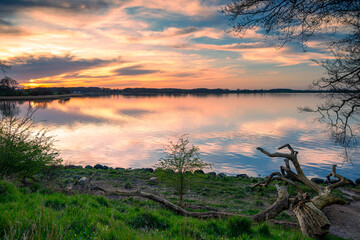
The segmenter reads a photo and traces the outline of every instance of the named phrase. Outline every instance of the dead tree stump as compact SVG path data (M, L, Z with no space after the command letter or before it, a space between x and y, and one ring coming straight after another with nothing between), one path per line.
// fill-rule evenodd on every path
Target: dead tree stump
M280 172L275 172L270 175L265 182L258 183L254 186L266 187L272 180L281 180L296 187L298 193L294 200L289 201L293 210L297 217L302 233L307 236L315 238L321 238L328 234L330 226L330 222L321 210L323 207L338 203L343 204L347 204L347 202L333 195L332 192L335 188L348 184L347 179L336 172L336 165L333 165L331 174L330 172L327 177L329 181L331 176L339 179L339 181L324 187L313 182L305 175L298 160L298 152L293 149L290 144L286 144L278 148L279 149L287 148L290 152L290 153L279 152L271 153L262 148L258 147L257 149L269 157L279 157L284 158L285 165L280 167ZM296 182L301 182L319 194L310 200L305 193ZM295 171L291 170L294 166Z
M293 210L297 217L301 230L303 234L309 237L316 238L321 238L325 236L329 233L330 223L325 214L314 205L311 201L306 199L306 194L303 195L299 194L293 203Z

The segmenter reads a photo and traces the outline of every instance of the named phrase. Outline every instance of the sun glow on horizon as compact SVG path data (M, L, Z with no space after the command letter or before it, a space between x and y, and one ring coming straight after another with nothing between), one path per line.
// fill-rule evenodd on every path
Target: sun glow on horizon
M106 0L105 6L85 3L79 4L66 1L55 1L53 5L41 0L26 7L10 3L0 4L8 13L7 18L0 21L0 34L0 51L2 58L13 65L13 70L9 74L24 87L60 87L91 86L117 88L134 87L219 88L275 88L284 87L304 90L311 81L321 76L322 69L311 62L313 58L323 59L329 57L317 43L311 44L311 51L305 53L295 44L290 44L279 50L275 49L276 41L265 37L259 29L249 30L243 38L238 38L230 33L226 32L228 19L217 11L222 5L217 1L210 0L206 1L192 0L167 2L162 0L141 1L135 0L120 4Z

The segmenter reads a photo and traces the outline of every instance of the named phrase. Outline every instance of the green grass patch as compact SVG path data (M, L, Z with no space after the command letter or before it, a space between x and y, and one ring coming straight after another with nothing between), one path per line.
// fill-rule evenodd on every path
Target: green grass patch
M144 201L139 199L129 198L117 200L110 200L102 196L95 196L83 194L67 195L43 191L33 192L18 188L10 182L0 181L0 239L111 239L215 239L304 239L298 231L290 230L272 226L266 224L256 225L247 218L241 217L234 217L226 219L218 219L202 220L178 215L149 200Z

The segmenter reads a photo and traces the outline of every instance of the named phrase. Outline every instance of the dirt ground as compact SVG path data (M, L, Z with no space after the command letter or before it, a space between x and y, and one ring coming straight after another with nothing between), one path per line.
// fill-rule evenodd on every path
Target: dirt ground
M360 240L360 192L355 192L351 190L347 189L341 189L342 191L347 197L350 202L350 205L334 205L324 208L323 211L326 215L331 223L330 232L333 235L344 238L349 239Z

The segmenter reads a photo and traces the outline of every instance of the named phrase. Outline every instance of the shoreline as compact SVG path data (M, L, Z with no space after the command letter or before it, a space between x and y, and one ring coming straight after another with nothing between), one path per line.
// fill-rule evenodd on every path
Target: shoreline
M243 92L241 93L231 92L229 93L124 93L104 94L100 93L84 94L74 94L52 95L20 96L0 96L0 101L17 101L40 100L50 100L69 99L73 97L93 97L110 96L114 96L135 97L143 97L166 96L176 96L174 97L190 95L195 96L219 96L235 94L235 95L262 94L317 94L314 92Z
M82 166L84 165L64 164L59 164L64 169L81 169L86 170L84 169L102 170L106 170L113 171L111 170L120 171L142 171L152 173L157 171L157 168L149 167L130 168L118 167L114 167L105 165L99 164L93 165L88 165ZM198 173L208 175L214 177L227 178L225 177L232 178L243 178L248 179L253 178L258 179L262 179L263 177L256 176L252 176L244 173L231 174L231 173L218 172L212 171L206 172L202 170L196 170L191 174ZM313 182L319 184L331 184L337 182L338 180L333 179L329 182L326 177L308 177ZM354 186L360 186L360 178L355 178L353 179L345 177L348 181L350 181L349 185Z
M2 96L0 97L0 101L11 101L28 100L51 100L64 99L68 99L72 97L82 97L85 95L81 94L65 94L63 95L48 95L30 96Z

